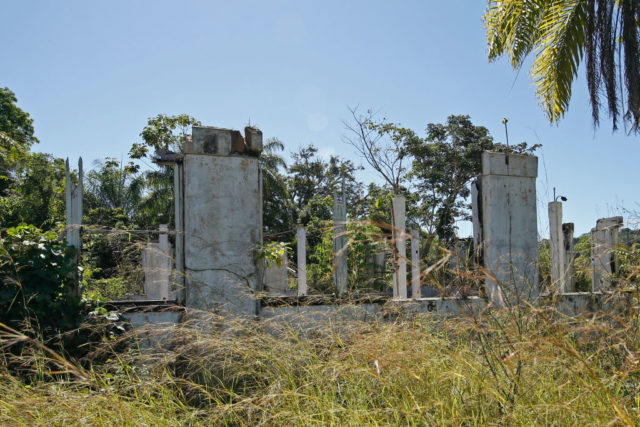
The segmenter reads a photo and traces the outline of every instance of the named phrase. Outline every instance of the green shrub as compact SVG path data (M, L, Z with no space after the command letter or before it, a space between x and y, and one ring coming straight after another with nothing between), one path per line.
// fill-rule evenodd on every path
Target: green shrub
M31 225L22 225L6 230L6 235L0 241L0 322L16 329L36 331L46 337L76 328L81 320L81 311L83 304L76 291L78 274L77 267L74 261L75 250L59 241L54 231L44 232Z

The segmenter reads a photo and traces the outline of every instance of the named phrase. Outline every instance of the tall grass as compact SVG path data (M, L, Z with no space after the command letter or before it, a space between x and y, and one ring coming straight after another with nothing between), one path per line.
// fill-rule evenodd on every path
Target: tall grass
M20 356L4 354L0 378L0 424L5 425L222 425L477 425L482 424L521 425L542 424L569 425L638 424L640 397L639 369L640 349L635 311L618 318L606 315L567 319L550 309L520 308L501 313L494 312L457 320L423 316L366 323L333 319L313 329L301 330L291 323L230 321L213 317L159 332L160 347L139 352L133 345L128 352L113 352L108 362L95 363L75 371L36 343L26 347ZM35 371L28 381L8 369L7 359L20 360ZM5 329L1 341L6 345L17 338ZM104 352L117 343L104 343ZM135 342L134 335L123 338Z

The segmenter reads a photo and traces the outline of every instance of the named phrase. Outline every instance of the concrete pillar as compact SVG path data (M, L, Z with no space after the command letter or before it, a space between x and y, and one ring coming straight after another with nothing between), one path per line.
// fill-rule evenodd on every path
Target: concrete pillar
M67 158L65 164L65 182L66 186L65 191L66 225L66 238L67 244L76 248L75 262L77 266L80 263L82 215L83 211L83 162L80 156L78 163L78 183L77 185L72 182L69 164L69 159ZM77 285L72 294L73 297L79 298L81 295L79 274L76 269L75 278Z
M623 219L620 215L615 217L597 219L596 227L591 230L591 250L592 272L592 291L596 292L601 291L610 291L615 285L614 276L617 266L617 258L615 252L619 244L619 229L623 223Z
M74 247L80 252L81 246L81 241L80 232L82 224L83 194L83 165L82 158L79 158L78 165L78 185L72 182L69 164L69 159L67 158L65 164L65 180L66 186L65 190L66 224L66 236L67 244Z
M334 282L336 287L336 291L339 296L344 296L348 290L347 273L347 265L346 212L346 205L344 195L334 195L334 227L333 231L334 245Z
M564 236L562 228L562 202L556 201L548 203L549 230L550 232L550 256L551 278L551 287L550 292L563 294L568 291L566 283L566 253L564 245Z
M142 266L145 278L144 287L145 299L150 300L169 300L169 289L172 267L171 249L168 241L168 237L166 233L169 228L165 225L161 225L160 230L159 243L148 243L142 252Z
M308 291L307 290L307 282L306 259L306 231L304 227L298 225L297 230L297 259L298 263L297 267L298 277L298 283L297 296L306 296Z
M188 308L222 312L240 315L257 315L259 311L259 302L255 293L262 290L262 270L255 258L256 245L262 242L262 197L258 159L262 136L259 130L252 128L245 129L245 139L238 131L213 127L193 126L192 138L185 141L182 168L184 261L185 303Z
M176 272L175 276L176 298L179 304L186 304L184 256L184 174L183 162L174 163L174 198L175 220L175 264Z
M406 241L405 218L405 211L406 201L404 195L396 194L394 197L392 207L393 226L394 254L394 285L393 294L394 298L407 298L406 269Z
M538 286L538 254L536 200L537 157L533 156L490 152L483 152L482 157L482 173L472 186L474 237L479 260L486 273L485 288L486 294L492 304L499 306L513 305L523 300L536 301L539 293Z
M575 267L574 269L575 254L573 238L574 234L574 223L562 223L563 245L565 256L565 292L575 292Z
M412 288L412 298L421 298L421 280L420 261L419 246L420 240L419 235L419 231L414 228L411 232L411 260L412 282L411 280Z

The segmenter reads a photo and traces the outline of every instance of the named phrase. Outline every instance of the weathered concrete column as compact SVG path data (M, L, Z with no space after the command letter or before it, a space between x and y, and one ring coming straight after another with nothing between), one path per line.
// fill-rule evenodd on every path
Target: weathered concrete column
M175 278L176 294L176 300L181 304L186 304L185 274L184 253L184 184L184 177L183 158L178 162L174 163L174 189L175 233L175 262L176 274Z
M573 238L574 234L574 223L562 223L563 242L563 246L565 254L565 292L575 292L575 270L574 266L575 258L575 254Z
M555 201L548 204L549 227L550 235L550 253L551 275L551 287L550 291L556 293L564 293L568 291L566 284L566 252L564 246L564 237L562 227L562 202Z
M537 157L533 156L490 152L483 152L482 157L482 173L473 185L472 192L474 207L473 211L474 237L476 248L480 251L479 256L482 267L486 270L485 287L487 296L492 304L499 306L514 305L524 300L535 302L539 294L538 285L538 255L536 198Z
M69 164L69 159L67 158L65 164L65 182L66 186L65 190L66 226L66 238L67 244L76 248L75 262L77 266L80 263L82 215L83 211L83 162L80 156L78 163L78 183L77 185L72 182ZM71 296L79 298L81 296L79 276L77 272L74 277L77 285Z
M348 289L347 274L347 244L346 235L347 231L346 226L346 204L344 195L334 195L334 227L333 231L334 245L334 282L336 287L336 291L339 296L345 295Z
M617 258L615 252L619 244L619 229L623 223L623 219L620 215L615 217L597 219L596 227L591 230L591 250L592 272L592 291L596 292L601 291L609 291L616 285L613 277L617 268Z
M78 185L72 182L69 164L69 159L67 158L65 164L65 177L66 191L65 195L66 219L66 236L67 244L74 247L80 252L81 246L81 241L80 232L82 225L83 195L83 164L81 156L78 162Z
M258 315L259 303L255 293L262 290L261 268L255 257L256 245L262 242L262 196L258 160L262 147L262 134L258 129L246 127L244 138L238 131L212 127L194 126L192 138L184 142L183 173L183 203L184 275L186 292L185 301L188 308L216 311L238 315Z
M411 250L412 290L412 298L421 298L421 277L420 261L419 246L420 240L419 235L419 231L414 228L411 232Z
M307 281L306 258L306 229L302 226L297 226L297 263L298 283L297 296L306 296L308 291L307 290Z
M406 269L406 240L405 217L406 203L405 196L400 194L395 194L392 204L393 223L394 259L394 285L393 294L394 298L407 298Z

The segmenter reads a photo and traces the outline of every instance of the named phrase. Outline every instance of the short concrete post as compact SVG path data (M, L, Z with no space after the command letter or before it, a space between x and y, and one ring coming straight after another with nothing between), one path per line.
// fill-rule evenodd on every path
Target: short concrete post
M537 157L533 156L491 152L483 152L482 157L482 174L473 185L472 192L474 220L474 238L479 260L486 271L485 288L487 296L492 304L499 306L513 305L525 300L536 302L538 295L538 256L536 198Z
M566 284L566 252L564 246L564 237L562 227L562 202L555 201L548 204L549 227L550 235L550 253L551 275L551 290L561 294L568 291Z
M617 265L617 259L615 252L619 243L619 233L618 229L622 226L624 219L620 216L598 219L595 228L591 230L591 249L592 271L592 292L607 291L612 289L615 283L613 277L616 271Z
M297 296L306 296L308 291L307 290L307 282L306 259L306 229L302 226L297 226L297 254L298 270L298 283Z
M575 270L574 268L575 254L573 238L574 234L574 223L562 223L563 243L563 247L565 255L565 292L575 292Z
M419 231L414 228L411 232L411 251L412 289L412 296L414 299L421 298L421 279L419 245L420 242Z
M406 241L405 218L405 211L406 201L404 195L396 194L394 197L392 206L393 210L393 223L394 257L394 285L393 294L394 298L407 298L406 269Z
M265 287L269 294L279 296L289 296L291 293L288 284L288 258L287 251L283 251L280 265L272 264L267 267L265 271Z
M334 244L334 278L337 294L341 296L345 295L348 289L347 274L347 248L346 231L346 205L344 195L334 195L334 228L333 232Z

